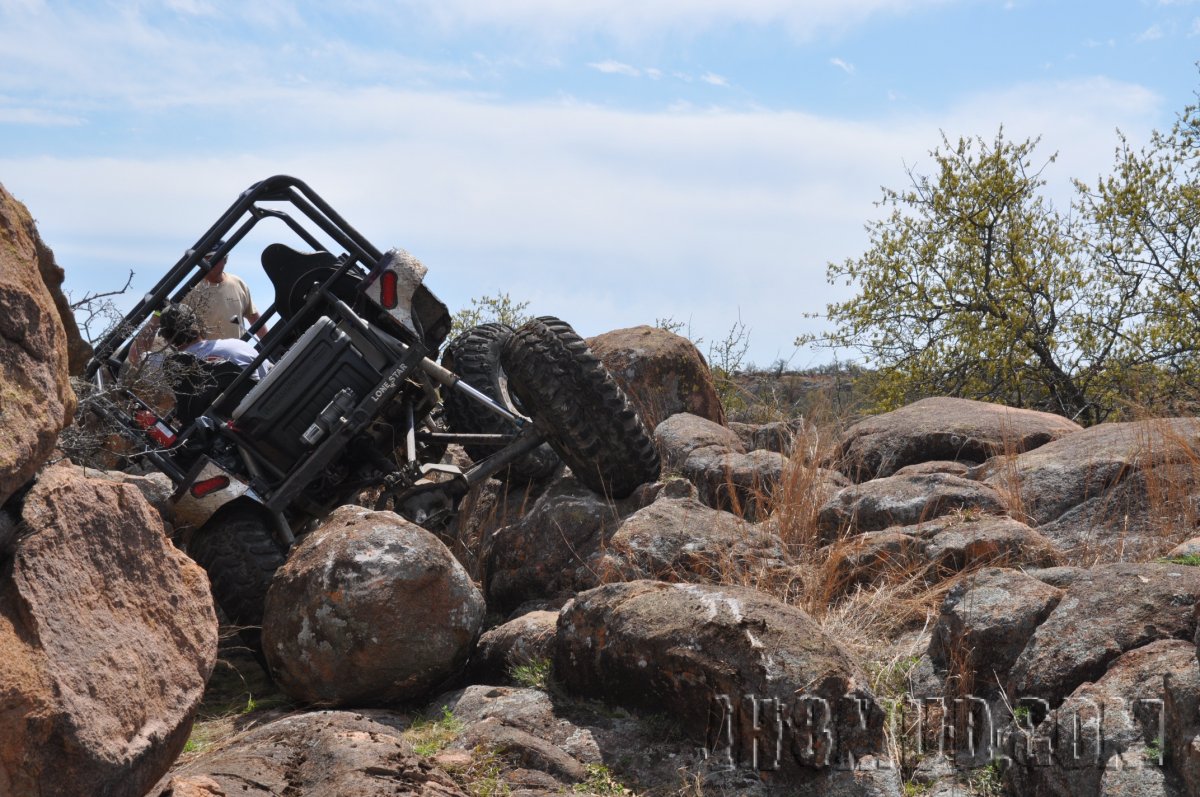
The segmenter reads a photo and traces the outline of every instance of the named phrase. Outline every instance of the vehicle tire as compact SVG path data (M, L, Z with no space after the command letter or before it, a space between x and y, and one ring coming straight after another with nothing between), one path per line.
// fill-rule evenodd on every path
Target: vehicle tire
M226 506L193 534L188 546L188 553L208 574L214 599L231 622L238 627L241 638L262 664L261 631L266 594L275 572L286 561L286 552L274 537L267 518L257 505L244 503Z
M456 374L464 381L515 414L525 415L510 395L507 375L500 362L500 351L513 334L512 327L497 323L488 323L471 328L457 337L442 356L442 365ZM443 402L446 423L452 432L477 434L482 433L494 434L512 432L513 426L461 392L447 390ZM549 445L543 444L496 475L498 479L515 484L533 483L549 478L560 465L559 457ZM496 446L466 445L465 450L473 462L479 462L499 450Z
M551 445L580 481L591 489L612 498L625 498L640 484L657 480L661 467L654 443L629 401L606 368L568 324L554 317L539 317L518 328L504 346L500 358L509 378L510 389L539 426L545 430Z

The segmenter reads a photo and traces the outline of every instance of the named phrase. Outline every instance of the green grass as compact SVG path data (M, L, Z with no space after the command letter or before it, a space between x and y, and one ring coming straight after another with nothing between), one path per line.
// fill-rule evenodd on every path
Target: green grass
M918 653L885 662L868 662L866 666L869 674L873 691L882 698L902 698L907 697L909 689L909 678L912 672L921 663L921 657Z
M1187 566L1200 566L1200 554L1189 554L1172 557L1164 557L1157 560L1159 563L1172 564Z
M979 797L999 797L1003 794L1002 773L1000 763L994 762L975 771L970 778L970 785L973 794Z
M588 778L583 782L575 785L573 790L575 794L607 797L613 795L620 797L633 797L635 793L630 789L622 784L604 764L593 763L584 765Z
M472 797L500 797L511 793L511 788L503 779L503 774L507 764L499 752L481 747L476 747L471 753L471 762L465 766L448 766L445 771Z
M412 746L415 752L424 757L435 755L457 739L464 729L464 723L453 715L448 706L442 706L442 716L433 720L417 719L401 734Z
M508 676L519 686L527 688L534 688L548 691L551 685L552 663L549 658L540 658L525 664L509 667Z

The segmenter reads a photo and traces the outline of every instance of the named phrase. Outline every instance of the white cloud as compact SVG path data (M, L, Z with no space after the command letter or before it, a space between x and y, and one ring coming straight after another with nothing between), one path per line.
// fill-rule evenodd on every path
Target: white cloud
M215 14L215 11L211 4L202 0L165 0L165 5L172 10L182 14L194 16L211 16Z
M1135 38L1137 42L1142 43L1160 40L1165 36L1164 31L1160 25L1156 24L1146 29Z
M855 68L853 64L848 63L842 59L837 57L835 57L830 59L829 63L850 75L855 74Z
M429 285L454 308L471 297L503 290L532 302L531 311L561 315L587 334L664 318L693 319L694 332L711 341L725 335L739 308L753 330L751 357L766 365L801 330L800 314L845 296L845 288L825 285L825 263L858 255L865 244L862 223L878 215L879 184L903 188L905 162L918 166L943 129L949 135L993 135L1002 122L1010 139L1044 133L1041 154L1062 153L1048 174L1059 203L1070 197L1068 177L1092 178L1110 164L1116 125L1137 141L1158 110L1154 95L1135 86L1107 81L1023 85L974 97L941 115L850 121L794 112L675 108L669 112L627 112L573 103L503 105L480 98L377 88L349 91L304 86L229 98L226 114L255 113L264 123L259 146L208 158L193 155L55 158L0 157L0 181L29 206L68 275L67 288L79 291L107 287L132 266L140 294L250 183L277 172L301 176L376 244L408 247L430 266ZM252 271L249 257L238 250L234 271ZM267 285L251 283L256 295L269 299ZM370 125L345 125L346 119L371 119Z
M482 3L475 0L407 0L406 7L419 10L434 17L444 26L495 26L535 31L548 36L562 36L564 31L600 32L626 39L639 39L667 32L698 32L740 23L783 26L798 38L808 39L823 31L842 31L878 15L901 15L962 0L571 0L513 0L501 3Z
M57 113L40 109L24 107L6 107L0 104L0 124L22 125L52 127L72 127L81 125L85 123L83 119L74 115Z
M729 82L725 77L711 72L707 72L700 76L701 81L717 87L729 87Z
M606 61L588 64L588 66L603 73L610 74L618 74L631 77L639 77L642 71L633 66L613 60L606 60Z
M27 14L39 11L44 8L44 0L0 0L0 13L7 14Z

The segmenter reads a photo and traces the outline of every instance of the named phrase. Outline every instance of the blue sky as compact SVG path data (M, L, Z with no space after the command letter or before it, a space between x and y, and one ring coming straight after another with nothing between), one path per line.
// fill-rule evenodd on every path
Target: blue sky
M85 2L0 1L0 182L29 206L76 294L119 286L132 268L135 295L145 291L248 185L274 173L294 174L310 184L378 245L406 247L430 268L426 283L455 310L479 295L507 292L539 314L559 315L587 334L673 317L706 341L722 338L739 316L750 330L750 359L764 366L781 356L799 368L829 359L829 352L793 351L792 338L822 325L804 317L850 291L824 282L825 263L861 254L881 186L904 187L906 166L921 167L941 134L993 136L1001 123L1011 138L1042 135L1041 155L1060 154L1046 173L1057 205L1070 203L1070 178L1092 179L1109 169L1119 128L1136 144L1169 125L1200 85L1200 2L1177 0L1074 2L1019 0L422 0L315 2L189 0ZM248 277L261 305L271 300L247 246L240 248L229 269Z

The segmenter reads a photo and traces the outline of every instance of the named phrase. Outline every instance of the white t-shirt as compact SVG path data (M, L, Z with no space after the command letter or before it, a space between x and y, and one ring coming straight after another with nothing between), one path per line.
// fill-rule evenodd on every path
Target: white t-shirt
M250 343L234 338L227 339L201 340L185 348L184 351L208 362L217 362L228 361L241 366L249 365L258 355L258 351ZM254 380L261 380L269 371L272 365L269 361L265 361L254 372Z
M194 309L202 325L204 336L210 339L240 338L244 331L247 317L258 314L245 281L225 271L222 281L214 284L203 279L193 287L182 301Z

